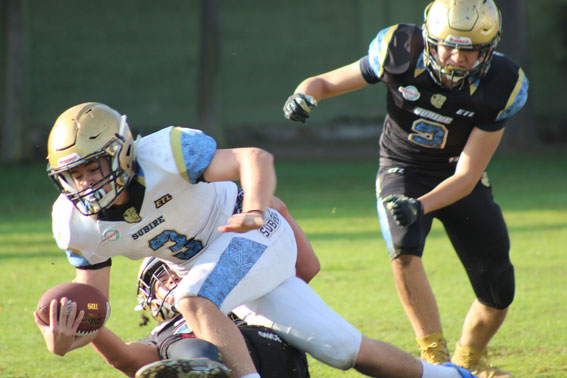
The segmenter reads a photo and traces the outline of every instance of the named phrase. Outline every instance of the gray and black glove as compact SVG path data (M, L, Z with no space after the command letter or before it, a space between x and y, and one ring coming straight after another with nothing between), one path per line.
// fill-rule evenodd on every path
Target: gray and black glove
M309 119L311 109L317 106L317 100L311 96L300 93L295 93L288 98L283 108L285 118L295 121L305 122L308 117Z
M408 197L402 194L392 194L383 199L383 203L387 209L391 212L396 222L400 226L407 226L412 224L422 217L424 212L423 207L420 201L416 199Z

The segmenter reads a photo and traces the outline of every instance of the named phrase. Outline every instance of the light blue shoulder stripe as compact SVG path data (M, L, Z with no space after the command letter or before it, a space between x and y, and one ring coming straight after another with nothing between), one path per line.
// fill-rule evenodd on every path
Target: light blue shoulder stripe
M497 115L496 121L507 119L511 117L519 111L525 104L527 100L528 94L529 82L522 69L519 69L519 76L516 85L511 94L507 104L505 108Z
M389 44L392 36L394 32L399 26L395 25L388 28L386 28L380 31L370 44L368 52L369 60L370 65L375 74L379 78L381 78L383 73L383 64L386 58Z

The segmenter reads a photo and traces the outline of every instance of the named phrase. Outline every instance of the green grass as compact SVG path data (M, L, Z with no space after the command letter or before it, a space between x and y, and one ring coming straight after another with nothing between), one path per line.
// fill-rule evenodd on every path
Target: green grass
M497 200L503 209L510 231L517 286L516 297L507 320L491 344L490 357L495 364L519 377L536 378L567 377L567 323L565 319L567 296L567 155L550 153L542 156L524 155L496 155L488 170ZM385 245L381 238L375 213L374 184L376 162L303 162L278 162L278 194L286 203L309 237L321 261L322 271L311 284L333 308L369 336L391 343L416 355L414 336L396 294ZM62 358L47 353L42 337L34 324L32 313L41 294L51 286L72 279L74 272L52 239L50 227L50 206L57 193L45 175L43 164L0 166L3 181L0 186L0 275L4 281L0 288L0 377L121 377L120 373L107 366L91 347L82 348ZM426 249L424 262L438 300L445 332L451 347L456 343L464 317L473 298L472 290L446 236L438 222L434 224ZM139 262L118 258L114 260L111 286L112 313L107 326L129 342L144 337L151 327L138 327L139 315L135 313L135 278ZM310 371L314 378L360 376L355 372L334 370L310 358Z

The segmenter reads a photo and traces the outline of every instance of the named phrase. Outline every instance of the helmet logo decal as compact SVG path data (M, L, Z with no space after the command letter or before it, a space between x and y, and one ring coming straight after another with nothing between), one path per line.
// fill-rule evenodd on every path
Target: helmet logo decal
M103 237L102 242L111 241L116 241L120 238L120 234L118 230L108 230L103 233Z
M431 104L437 108L437 109L441 109L447 98L446 96L439 94L434 94L431 98Z
M447 43L457 45L461 45L472 46L472 42L470 38L466 37L462 37L450 35L445 39L446 44Z
M57 161L58 165L59 166L63 166L74 162L81 159L79 158L81 158L79 154L75 152L75 153L62 157Z
M406 100L411 101L416 101L420 98L421 94L420 93L415 86L411 85L405 87L399 86L398 90Z
M137 212L136 208L133 206L124 211L123 216L125 221L129 223L137 223L141 221L142 219Z

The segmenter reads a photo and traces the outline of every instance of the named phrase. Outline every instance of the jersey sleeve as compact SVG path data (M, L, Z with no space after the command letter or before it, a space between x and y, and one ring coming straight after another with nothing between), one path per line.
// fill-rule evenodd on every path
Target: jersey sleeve
M496 119L496 121L507 119L511 117L517 113L526 103L528 94L529 82L521 68L518 68L517 79L514 87L509 97L505 107L501 110Z
M479 128L486 131L496 131L502 129L505 125L508 119L521 110L527 101L528 94L529 82L523 70L508 58L498 54L494 57L492 66L489 74L491 78L485 78L490 80L490 85L495 88L489 94L490 97L487 102L491 108L486 112L486 116L478 125Z
M421 55L423 48L422 31L417 25L409 24L399 24L380 30L376 36L370 43L367 57L362 58L360 62L361 71L366 81L371 84L381 81L387 83L395 77L402 75L413 74L417 58Z
M367 56L361 59L361 70L366 81L371 84L377 83L382 78L384 71L384 66L388 53L388 49L392 38L399 25L395 25L379 31L376 37L370 43Z
M194 184L204 180L202 177L204 172L209 165L216 151L217 144L215 140L201 131L194 129L178 127L173 127L170 134L171 142L171 146L173 151L175 162L180 173L185 179Z
M78 213L71 202L65 196L61 195L55 202L52 209L52 230L57 246L64 251L70 264L77 269L99 269L111 265L111 259L107 256L100 256L93 253L90 254L83 251L91 251L89 240L93 239L86 227L82 227L82 222L89 222L89 218ZM73 233L71 227L75 227ZM98 240L98 236L94 239Z
M359 64L362 75L365 81L369 84L375 84L379 82L380 82L380 78L376 75L370 63L369 57L368 55L360 59Z

